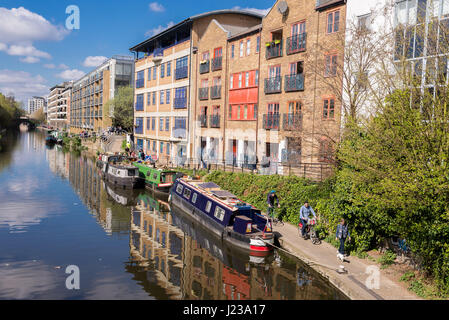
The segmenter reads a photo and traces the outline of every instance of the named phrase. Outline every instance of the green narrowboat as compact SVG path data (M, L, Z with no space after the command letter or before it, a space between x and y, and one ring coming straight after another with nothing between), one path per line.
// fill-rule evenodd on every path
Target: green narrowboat
M145 184L148 189L152 190L157 193L163 194L168 196L171 188L173 184L176 179L177 172L167 169L161 169L150 167L144 164L135 161L134 165L139 169L139 173L141 177L145 179Z

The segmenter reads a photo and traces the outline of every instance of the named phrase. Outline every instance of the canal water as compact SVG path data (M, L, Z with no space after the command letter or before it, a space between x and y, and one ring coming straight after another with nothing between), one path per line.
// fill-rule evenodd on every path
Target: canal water
M184 213L172 211L166 199L159 199L149 191L141 190L129 191L112 188L103 182L92 159L65 152L58 146L50 148L45 145L45 136L37 131L9 136L1 140L0 163L0 299L148 299L253 300L257 299L270 300L347 299L344 295L299 260L277 251L268 258L254 258L244 255L223 244L208 232L188 219ZM68 266L78 266L80 274L80 290L67 290L66 283Z

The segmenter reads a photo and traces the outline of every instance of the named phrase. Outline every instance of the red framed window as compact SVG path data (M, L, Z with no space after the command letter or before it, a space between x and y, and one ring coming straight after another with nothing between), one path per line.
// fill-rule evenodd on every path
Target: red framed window
M202 55L202 60L209 60L210 56L209 51L205 51L207 52L203 52Z
M292 37L300 35L305 33L306 31L306 22L304 21L300 22L299 22L292 25L292 34L291 32Z
M333 77L337 75L337 54L327 54L329 55L325 55L325 77Z
M332 96L332 98L327 98L323 99L323 119L325 120L334 119L335 117L335 100Z
M338 11L335 11L328 13L327 18L327 33L329 34L334 33L339 31L340 14L340 10L336 10Z
M214 49L214 58L217 58L222 57L222 49L221 47L219 48Z

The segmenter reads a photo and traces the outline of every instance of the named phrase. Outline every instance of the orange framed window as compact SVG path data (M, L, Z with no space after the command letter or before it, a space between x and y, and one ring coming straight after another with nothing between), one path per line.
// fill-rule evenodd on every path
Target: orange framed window
M325 77L335 77L337 74L337 67L338 55L334 53L330 54L325 55Z
M338 10L328 13L327 18L327 28L326 33L329 34L334 33L339 31L340 17L340 10Z
M330 120L335 118L335 98L331 97L327 98L324 98L323 101L323 119L326 120Z

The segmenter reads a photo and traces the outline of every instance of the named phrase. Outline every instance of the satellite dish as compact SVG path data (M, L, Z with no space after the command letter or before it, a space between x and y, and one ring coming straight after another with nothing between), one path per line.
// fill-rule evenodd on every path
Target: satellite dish
M286 1L280 1L277 8L278 8L278 11L283 15L285 15L286 14L288 9L288 5Z

